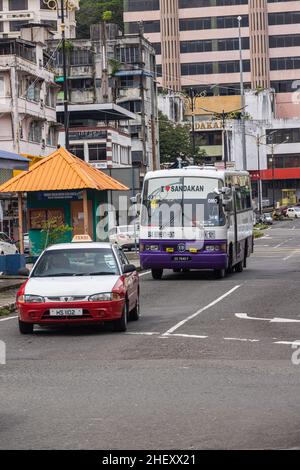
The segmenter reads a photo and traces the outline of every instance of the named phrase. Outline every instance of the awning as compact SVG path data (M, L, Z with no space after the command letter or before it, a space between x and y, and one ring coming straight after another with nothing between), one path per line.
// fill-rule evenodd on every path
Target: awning
M0 168L4 169L21 170L27 170L29 166L30 160L18 154L17 154L3 150L0 150Z
M0 186L0 193L15 192L59 191L66 190L83 189L106 190L128 190L129 188L102 172L92 167L88 164L61 147L50 155L43 158L32 166L29 170L11 179Z
M90 119L98 121L116 121L125 120L136 119L136 115L132 113L124 108L113 103L106 103L102 104L97 104L75 105L69 105L68 109L70 117L70 122L71 124L73 119L79 120L82 119ZM58 118L60 122L63 122L64 110L64 105L58 105L56 109Z

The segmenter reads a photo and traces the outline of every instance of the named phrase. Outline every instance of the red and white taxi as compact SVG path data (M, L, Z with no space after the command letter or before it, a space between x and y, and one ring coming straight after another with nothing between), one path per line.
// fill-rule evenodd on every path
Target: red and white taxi
M19 317L19 329L22 334L33 334L34 325L83 324L95 324L107 321L112 321L116 331L127 331L127 320L138 320L140 315L139 306L139 278L135 267L129 263L125 255L119 247L108 243L81 242L75 243L54 245L46 249L39 258L29 276L28 280L22 285L17 294L17 306Z

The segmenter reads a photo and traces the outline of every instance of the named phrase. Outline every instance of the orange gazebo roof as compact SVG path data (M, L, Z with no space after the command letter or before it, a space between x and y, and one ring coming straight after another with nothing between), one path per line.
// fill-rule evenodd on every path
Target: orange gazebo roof
M36 163L27 171L21 173L0 186L0 193L13 192L55 191L64 190L84 189L107 190L128 190L129 188L102 172L92 167L88 164L61 147L47 157Z

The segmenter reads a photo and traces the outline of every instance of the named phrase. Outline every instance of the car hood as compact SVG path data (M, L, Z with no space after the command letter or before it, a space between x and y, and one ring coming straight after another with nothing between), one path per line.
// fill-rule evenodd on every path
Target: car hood
M96 276L74 277L58 277L36 278L29 278L25 287L25 294L37 295L45 297L54 296L89 296L98 293L111 292L113 288L120 276L118 275L109 275L107 276Z

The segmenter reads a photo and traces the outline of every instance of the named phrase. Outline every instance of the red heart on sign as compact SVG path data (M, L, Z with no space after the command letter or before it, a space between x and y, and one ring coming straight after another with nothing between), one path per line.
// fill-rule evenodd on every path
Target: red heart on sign
M169 192L171 188L170 186L166 186L166 191L168 191Z

